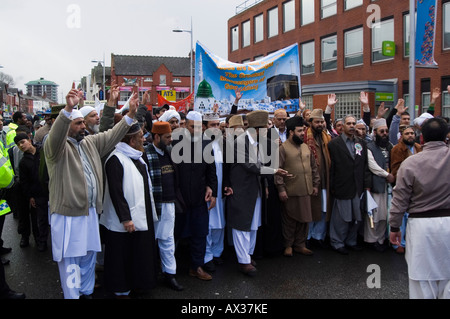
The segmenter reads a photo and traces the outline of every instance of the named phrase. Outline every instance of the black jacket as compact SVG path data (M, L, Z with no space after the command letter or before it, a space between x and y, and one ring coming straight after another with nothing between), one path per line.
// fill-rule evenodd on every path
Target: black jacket
M213 197L217 197L218 187L218 183L216 173L215 163L208 164L203 158L203 152L205 148L212 141L203 141L201 147L202 154L198 154L200 150L195 150L193 146L197 143L183 141L183 145L190 145L191 149L191 155L189 159L180 163L176 163L179 175L179 186L186 208L194 208L206 205L205 196L206 187L208 186L212 189ZM174 160L174 155L183 156L185 150L187 149L180 148L178 154L172 153L172 160ZM197 156L202 156L201 162L197 163L194 162L194 155L197 151ZM181 142L178 140L173 142L174 149L176 149L176 145Z
M331 160L330 173L330 189L331 193L335 199L353 199L356 195L360 196L365 189L371 187L371 173L368 166L367 145L365 141L355 137L355 143L359 143L362 147L361 155L356 154L354 160L352 157L348 149L342 136L340 136L331 140L328 145Z
M40 151L41 151L40 147L36 146L36 152L34 155L30 153L24 153L23 157L19 164L19 183L21 187L23 194L26 198L28 202L30 198L46 197L46 192L45 192L39 179Z

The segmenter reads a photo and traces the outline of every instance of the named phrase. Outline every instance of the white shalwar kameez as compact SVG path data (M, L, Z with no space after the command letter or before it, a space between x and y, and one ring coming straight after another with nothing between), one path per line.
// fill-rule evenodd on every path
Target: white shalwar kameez
M53 259L58 263L61 283L65 299L79 299L80 295L89 295L93 293L95 282L95 272L96 254L101 251L101 246L99 228L99 218L95 207L97 192L97 186L94 174L87 158L80 146L74 139L68 138L77 148L80 154L88 187L88 199L90 204L88 216L66 216L53 212L50 217L51 234Z
M450 299L450 217L435 217L431 218L409 218L407 224L405 258L408 265L409 283L409 291L411 299ZM434 234L440 234L439 236Z
M216 174L218 183L216 203L215 207L209 210L209 232L206 239L206 248L204 262L206 263L210 261L215 257L220 257L223 251L224 247L225 213L224 215L225 207L225 199L222 194L223 166L223 154L218 142L214 141L212 147L214 155L216 170ZM208 202L208 209L210 205Z
M256 243L257 232L259 227L261 226L261 194L259 193L256 200L251 227L250 231L241 231L234 229L232 229L233 240L238 261L241 264L251 264L251 255L253 255L254 250Z
M158 242L158 246L160 251L161 267L163 272L175 275L176 273L175 243L174 237L175 215L175 203L162 203L161 212L161 216L159 220L154 222L155 228L155 236Z

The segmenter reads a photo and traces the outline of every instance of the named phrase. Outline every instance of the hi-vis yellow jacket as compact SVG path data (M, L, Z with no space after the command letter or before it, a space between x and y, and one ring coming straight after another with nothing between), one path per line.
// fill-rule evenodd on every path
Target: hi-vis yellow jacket
M14 172L11 165L10 160L6 157L0 152L0 189L9 188L13 187L14 181ZM11 211L9 206L6 201L7 200L1 199L0 200L0 216L4 215L10 212Z

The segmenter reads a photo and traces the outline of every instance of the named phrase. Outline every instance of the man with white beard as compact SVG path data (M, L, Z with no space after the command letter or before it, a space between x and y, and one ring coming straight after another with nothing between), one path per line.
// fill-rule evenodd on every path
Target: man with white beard
M85 135L97 134L99 132L100 122L100 118L97 112L94 107L89 106L85 106L80 109L80 111L84 117L86 127L86 131Z

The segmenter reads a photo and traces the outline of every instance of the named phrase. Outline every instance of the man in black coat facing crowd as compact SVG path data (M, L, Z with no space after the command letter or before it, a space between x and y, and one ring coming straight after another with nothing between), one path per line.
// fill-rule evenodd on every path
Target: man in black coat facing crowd
M211 280L212 276L203 270L204 260L206 248L206 240L209 230L209 215L207 202L210 202L209 210L214 208L218 190L216 171L214 161L210 163L206 162L204 156L203 152L205 148L210 142L202 139L202 115L195 111L190 111L186 117L186 129L180 130L181 134L173 134L173 141L172 160L178 166L180 187L185 206L184 213L176 215L175 228L175 240L183 238L189 238L191 261L189 275L204 280Z
M356 137L355 132L356 120L354 116L347 115L343 120L344 124L344 132L340 136L333 139L328 143L328 147L331 161L330 174L330 191L335 200L333 205L330 223L330 242L333 249L342 254L348 254L346 246L354 250L360 250L361 248L357 243L357 232L362 219L360 204L361 200L360 197L365 189L369 188L371 184L371 173L368 166L367 147L366 142Z

